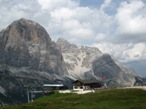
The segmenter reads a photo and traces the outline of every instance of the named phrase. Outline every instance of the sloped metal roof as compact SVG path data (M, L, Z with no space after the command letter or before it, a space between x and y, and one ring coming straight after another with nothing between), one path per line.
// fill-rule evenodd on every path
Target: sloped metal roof
M74 83L78 81L84 84L88 84L97 83L102 83L102 81L96 80L77 80L72 83Z

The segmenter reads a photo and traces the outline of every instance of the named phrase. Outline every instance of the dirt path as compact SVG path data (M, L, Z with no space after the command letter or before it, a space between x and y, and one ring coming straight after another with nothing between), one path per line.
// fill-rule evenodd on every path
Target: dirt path
M146 91L146 86L134 86L132 87L124 87L124 89L128 89L126 88L131 89L141 89Z

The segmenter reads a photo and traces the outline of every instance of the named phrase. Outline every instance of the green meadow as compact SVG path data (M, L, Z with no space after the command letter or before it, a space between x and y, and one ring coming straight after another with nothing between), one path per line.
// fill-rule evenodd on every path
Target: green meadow
M19 106L13 106L2 108L0 109L146 109L146 91L139 89L113 89L109 90L106 90L98 91L95 93L90 93L81 95L77 94L61 94L56 92L56 93L49 96L45 96L38 99L33 102L24 104Z

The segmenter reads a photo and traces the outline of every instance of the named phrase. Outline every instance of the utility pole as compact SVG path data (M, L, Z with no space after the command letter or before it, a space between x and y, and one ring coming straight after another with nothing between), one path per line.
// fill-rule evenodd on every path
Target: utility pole
M31 91L31 102L33 102L33 91Z
M29 95L28 86L27 88L27 96L28 104L30 101Z

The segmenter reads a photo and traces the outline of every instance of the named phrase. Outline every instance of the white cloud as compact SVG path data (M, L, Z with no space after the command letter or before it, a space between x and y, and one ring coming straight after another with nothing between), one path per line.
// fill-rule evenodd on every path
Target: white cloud
M146 43L139 43L135 44L133 43L121 44L107 43L103 42L105 43L95 44L91 45L97 47L104 53L108 53L115 57L115 58L121 62L125 62L124 63L132 61L141 60L146 60Z
M15 20L19 19L23 17L25 18L32 19L34 18L35 14L40 12L39 9L38 3L34 1L31 0L26 2L25 1L21 1L13 0L14 1L2 0L4 1L0 1L0 15L3 17L0 17L0 21L1 21L0 25L2 29L6 28L6 26L7 26Z
M38 2L41 6L42 9L46 9L53 10L57 8L64 7L73 8L78 6L79 5L79 1L75 0L77 1L69 0L38 0Z
M106 8L111 4L112 0L104 0L104 2L101 6L100 10L102 11Z
M98 33L96 37L95 36L96 41L101 41L105 39L106 35L103 33Z
M52 30L50 33L51 35L55 37L59 37L57 34L57 36L51 33L55 33L58 29L59 30L63 32L59 36L69 40L70 41L74 41L76 37L76 40L78 40L78 43L90 43L98 41L105 38L106 34L108 34L111 23L109 22L112 20L111 17L102 12L102 13L97 9L92 9L88 7L78 7L70 9L71 8L67 8L61 7L63 8L56 9L52 11L51 12L51 24L52 22L55 23L51 25L56 25L55 28L56 30ZM104 33L104 38L102 34ZM72 39L74 36L74 39L72 40ZM48 27L51 28L53 27ZM72 38L70 38L71 36Z
M133 46L134 47L123 52L123 58L127 61L141 60L145 60L146 58L146 54L145 56L146 52L146 43L140 43L136 44Z
M61 19L65 20L69 19L75 15L76 15L76 12L68 8L64 8L64 7L60 9L56 9L55 11L51 12L51 17L56 19L57 20L61 20Z
M146 33L145 29L146 27L146 5L140 0L132 0L134 1L128 2L130 3L126 2L121 3L121 4L117 12L116 17L118 28L116 32L117 32L117 36L119 35L122 39L127 38L126 41L128 38L128 42L130 40L137 41L134 39L141 39L141 41L146 41L146 37L145 39Z

